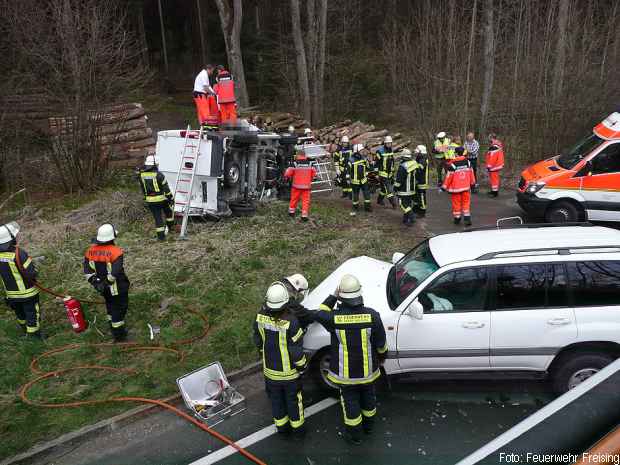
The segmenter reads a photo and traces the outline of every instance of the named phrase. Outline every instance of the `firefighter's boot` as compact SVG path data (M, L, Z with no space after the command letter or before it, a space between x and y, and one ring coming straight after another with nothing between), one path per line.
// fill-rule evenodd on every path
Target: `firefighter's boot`
M391 197L390 196L389 201L393 209L396 209L397 205L395 200L394 197Z
M471 216L465 216L464 218L464 222L465 226L470 226L472 225Z
M461 217L455 217L453 221L455 225L456 225L460 224L461 220Z

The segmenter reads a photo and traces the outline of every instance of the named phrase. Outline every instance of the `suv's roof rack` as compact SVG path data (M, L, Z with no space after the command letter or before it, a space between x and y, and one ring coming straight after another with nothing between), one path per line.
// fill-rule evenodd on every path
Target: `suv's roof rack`
M574 226L587 227L591 227L595 225L589 222L564 222L562 223L532 223L516 224L504 226L499 225L493 226L486 226L474 228L471 228L461 231L467 233L467 232L484 231L492 230L515 229L529 229L551 227L567 227Z
M620 245L592 245L590 246L562 247L540 248L524 249L506 250L486 253L475 259L478 260L488 260L494 258L499 255L508 255L520 253L524 254L530 252L536 252L557 251L559 255L571 255L573 250L602 249L620 249Z

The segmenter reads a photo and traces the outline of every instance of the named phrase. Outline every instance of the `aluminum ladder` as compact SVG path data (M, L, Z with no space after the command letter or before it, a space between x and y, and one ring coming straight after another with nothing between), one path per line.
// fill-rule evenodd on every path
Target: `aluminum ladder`
M187 230L188 220L190 210L191 198L195 175L200 154L200 145L202 140L203 132L202 125L198 131L192 131L190 125L188 125L186 131L184 143L174 188L174 198L175 211L177 205L182 206L182 221L179 239L185 239ZM185 196L185 201L177 200L178 194Z
M330 170L332 163L326 156L321 158L317 158L312 164L315 168L317 173L315 179L312 183L312 192L314 193L330 191L333 191L333 187Z

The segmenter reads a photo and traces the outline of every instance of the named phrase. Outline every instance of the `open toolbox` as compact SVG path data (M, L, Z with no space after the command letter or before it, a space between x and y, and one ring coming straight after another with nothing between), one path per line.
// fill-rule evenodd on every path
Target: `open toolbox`
M197 419L211 426L218 424L227 418L235 415L245 410L246 406L245 398L230 385L220 363L215 362L177 378L177 384L186 405L192 412Z

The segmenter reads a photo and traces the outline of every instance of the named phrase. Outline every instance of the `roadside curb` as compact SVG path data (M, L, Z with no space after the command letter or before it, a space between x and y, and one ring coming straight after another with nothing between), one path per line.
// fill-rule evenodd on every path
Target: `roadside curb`
M35 446L27 451L1 461L0 465L26 465L31 464L35 461L47 458L53 460L52 454L59 458L76 446L76 444L103 433L114 431L138 420L143 417L163 410L155 405L144 405L91 425L85 426L75 431L63 435L53 440ZM226 375L230 382L234 382L256 372L260 371L261 362L256 362L231 372ZM179 403L183 400L179 393L162 399L166 403Z

